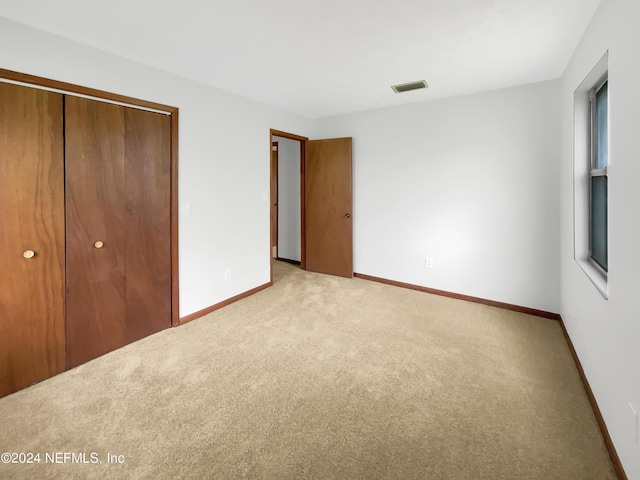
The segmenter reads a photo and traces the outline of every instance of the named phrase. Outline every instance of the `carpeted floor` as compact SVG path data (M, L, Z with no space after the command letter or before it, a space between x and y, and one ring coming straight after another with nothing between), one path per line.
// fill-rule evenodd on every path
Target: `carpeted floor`
M176 329L167 330L0 400L0 452L40 452L40 464L0 465L1 479L94 479L98 478L191 479L473 479L608 480L616 477L558 322L356 279L345 279L305 272L277 261L274 267L274 287ZM63 452L85 453L85 464L73 463Z

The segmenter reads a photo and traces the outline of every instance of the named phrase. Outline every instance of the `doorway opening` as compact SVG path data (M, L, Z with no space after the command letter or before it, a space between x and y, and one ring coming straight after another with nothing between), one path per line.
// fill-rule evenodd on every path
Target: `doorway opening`
M270 176L271 180L271 220L270 253L272 259L283 261L299 265L301 269L306 269L305 232L305 155L308 138L293 134L271 129L270 134L271 156ZM271 278L273 282L273 266L271 272Z

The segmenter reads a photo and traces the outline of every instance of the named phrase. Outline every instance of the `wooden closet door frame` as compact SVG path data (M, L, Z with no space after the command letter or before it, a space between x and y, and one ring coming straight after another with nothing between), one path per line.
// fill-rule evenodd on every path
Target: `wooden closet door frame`
M30 87L55 91L63 94L88 97L94 99L157 112L169 115L171 120L171 188L170 196L171 240L171 327L180 326L179 305L178 249L178 116L179 108L90 88L13 71L0 68L0 81L6 81Z

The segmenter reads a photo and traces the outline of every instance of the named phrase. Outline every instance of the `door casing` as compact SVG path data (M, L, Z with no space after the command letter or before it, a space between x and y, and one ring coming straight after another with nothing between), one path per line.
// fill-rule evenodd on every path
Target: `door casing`
M270 201L271 209L271 237L272 257L277 258L278 256L278 229L279 213L278 209L279 195L278 173L279 169L279 161L278 142L272 142L271 161L271 168L270 172L271 178L271 197Z
M305 193L305 155L308 138L298 135L273 129L270 129L270 140L269 145L270 153L273 142L273 137L276 136L300 142L300 230L301 253L300 268L306 270L306 238L305 234L306 228ZM273 171L270 176L271 192L273 192L274 182L277 182L277 178L274 180ZM273 281L273 268L271 261L270 274L271 283ZM271 231L270 236L270 243L271 245L271 238L275 232ZM269 259L272 257L270 245ZM271 198L271 205L275 199Z

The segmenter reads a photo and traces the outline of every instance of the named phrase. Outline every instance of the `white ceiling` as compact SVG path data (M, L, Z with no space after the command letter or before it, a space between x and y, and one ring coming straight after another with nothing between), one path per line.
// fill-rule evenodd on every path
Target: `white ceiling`
M311 118L496 89L560 77L600 0L175 0L110 0L103 2L87 0L0 0L0 15L33 26ZM399 94L392 93L389 85L427 79L430 89Z

